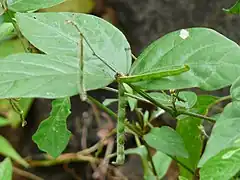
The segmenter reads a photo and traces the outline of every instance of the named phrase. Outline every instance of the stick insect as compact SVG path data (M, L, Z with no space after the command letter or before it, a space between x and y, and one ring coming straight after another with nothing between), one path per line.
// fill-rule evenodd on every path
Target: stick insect
M127 103L127 99L125 93L125 89L123 85L123 83L127 83L127 84L131 85L131 83L137 82L145 80L155 80L163 77L172 76L178 75L189 70L189 67L185 65L185 66L177 69L171 70L144 74L142 75L130 76L126 76L119 72L113 67L109 64L101 57L97 54L95 52L91 45L78 26L74 21L68 20L67 23L72 24L77 30L80 35L80 40L79 44L80 48L79 63L79 70L80 72L78 85L79 89L79 93L82 100L86 100L87 99L87 95L85 87L84 74L84 62L83 43L85 42L92 52L94 56L98 58L103 63L116 74L115 79L118 83L118 106L117 129L117 156L116 161L112 164L121 165L125 162L124 144L125 122L126 112L125 108ZM125 47L125 51L127 52L126 49Z

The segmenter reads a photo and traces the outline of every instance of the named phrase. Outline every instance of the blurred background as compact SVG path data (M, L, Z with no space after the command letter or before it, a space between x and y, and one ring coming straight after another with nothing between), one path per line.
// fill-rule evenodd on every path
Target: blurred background
M227 8L234 4L235 0L176 0L69 0L57 6L39 11L44 12L60 12L64 11L88 13L98 16L110 22L121 30L125 34L131 45L133 54L137 57L144 48L148 46L151 42L172 31L190 27L206 27L213 28L236 42L239 42L240 36L240 17L224 13L221 8ZM95 162L96 159L86 158L74 163L61 163L58 165L43 165L36 162L32 164L34 168L28 169L31 173L35 174L45 180L80 180L101 179L118 180L124 179L135 180L139 180L143 179L143 172L140 157L133 155L127 157L126 164L120 167L104 164L97 165ZM71 98L72 108L72 113L68 119L68 128L72 132L72 136L68 146L64 153L75 153L92 146L107 135L115 126L116 121L101 111L93 104L80 102L79 97L77 96ZM15 125L0 128L0 134L7 138L21 155L30 159L42 159L38 149L31 139L39 124L43 119L47 118L51 109L51 100L41 99L22 99L20 103L24 110L25 110L28 124L24 128L18 127L19 122L18 117L11 108L7 101L0 100L0 115L15 120ZM0 41L0 46L1 55L3 57L11 53L24 51L23 50L19 41L13 38L7 41ZM101 90L98 90L88 93L101 102L108 98L115 98L116 94ZM105 142L99 157L104 158L106 151L110 154L115 152L114 138L111 138ZM172 163L166 175L165 179L170 180L175 180L178 176L178 170L176 165ZM169 121L167 117L159 117L156 122L157 127L163 124L174 126L175 124ZM126 136L127 141L126 148L136 147L133 137ZM15 172L14 175L14 180L24 180L30 178L24 177ZM213 93L216 95L226 95L229 89L223 89ZM117 104L113 103L110 107L115 111L117 110ZM152 108L141 103L142 108L150 109ZM10 41L14 41L14 45L8 45ZM128 115L134 119L135 116L130 113ZM1 49L8 47L4 52Z

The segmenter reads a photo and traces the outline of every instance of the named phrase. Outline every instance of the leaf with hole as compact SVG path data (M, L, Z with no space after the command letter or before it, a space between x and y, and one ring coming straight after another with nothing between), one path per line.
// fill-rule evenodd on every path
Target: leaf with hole
M28 163L19 155L7 140L2 136L0 136L0 145L1 143L0 150L0 154L4 156L10 157L11 158L20 164L25 167L28 167Z
M179 134L171 128L166 126L164 126L160 128L152 128L150 132L148 134L144 135L144 139L149 145L157 150L162 152L171 156L174 156L188 158L188 153L185 147L183 140Z
M130 73L132 75L139 75L147 73L173 69L180 66L187 65L190 67L190 71L183 73L180 75L169 77L165 77L158 80L147 80L135 83L134 84L148 90L171 89L176 89L196 87L206 90L215 90L232 84L240 74L240 49L238 44L225 37L219 33L211 29L205 28L188 28L189 36L183 39L180 36L181 31L176 31L166 35L154 42L147 48L142 53L132 67Z
M34 142L38 145L39 149L46 152L55 158L59 156L66 147L68 143L71 133L67 128L66 120L70 113L70 109L71 107L69 98L65 98L61 99L57 99L52 102L52 110L49 117L43 121L42 121L33 137L32 138Z

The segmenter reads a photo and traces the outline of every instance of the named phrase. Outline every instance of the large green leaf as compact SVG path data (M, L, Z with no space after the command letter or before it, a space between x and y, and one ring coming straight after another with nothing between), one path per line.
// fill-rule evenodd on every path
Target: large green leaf
M183 158L179 157L178 160L193 171L197 170L197 165L201 155L203 142L203 139L201 135L202 134L200 128L199 128L202 123L202 120L197 118L189 117L185 117L183 118L179 118L177 122L177 126L176 131L180 134L183 139L186 148L189 154L189 158ZM217 97L205 95L199 95L198 98L197 103L189 110L196 113L201 114L205 114L207 111L208 106L213 103L217 100ZM188 179L192 179L193 175L187 170L183 167L179 165L180 167L180 175L186 177L188 177Z
M230 90L230 93L232 97L233 102L228 104L224 109L213 128L210 138L207 143L203 156L202 156L198 165L200 167L202 167L207 160L214 156L222 150L233 147L240 147L240 110L239 112L240 106L240 87L239 89L240 83L240 78L238 78L233 84Z
M234 147L236 148L229 148L222 151L215 156L209 159L200 170L200 179L203 180L228 180L230 179L236 174L240 171L240 150L239 146L238 148Z
M61 153L66 147L68 143L71 133L67 128L66 123L67 117L69 116L70 112L70 107L71 107L69 98L65 98L63 99L57 99L52 102L52 110L50 116L50 117L43 121L41 123L38 128L38 129L32 138L34 142L38 145L39 149L46 152L55 158L59 156Z
M240 0L238 0L231 8L227 9L223 9L225 12L233 14L240 14Z
M74 56L77 57L80 50L80 46L79 44L81 35L78 30L80 30L84 37L83 49L84 53L84 61L88 63L95 63L95 61L100 61L99 57L116 71L127 74L131 65L131 54L130 47L124 35L115 27L106 21L97 17L96 16L78 13L25 13L27 14L17 13L16 15L16 19L22 33L32 44L42 51L48 54L54 54ZM109 67L105 66L100 70L107 73L114 77L115 73ZM35 28L30 28L31 25Z
M9 158L5 158L7 159L4 159L4 161L0 163L0 179L3 180L12 180L12 164L10 159Z
M62 55L60 56L33 54L15 54L17 55L12 55L0 60L0 98L25 97L33 97L56 98L70 96L74 95L78 93L77 83L79 75L79 59L75 57L71 57ZM106 86L113 81L113 77L112 77L107 73L102 72L101 69L105 66L102 62L95 58L94 60L86 62L84 71L85 81L86 82L85 86L87 90L95 89Z
M196 87L206 90L213 90L221 88L231 84L240 74L240 48L237 44L212 29L202 28L191 28L191 29L176 31L168 34L153 43L147 48L144 51L138 58L136 62L132 67L130 73L132 75L137 75L154 72L162 70L170 70L180 66L187 65L190 67L190 71L184 73L178 76L162 78L158 80L146 81L135 83L137 85L149 90L170 89L174 89ZM182 37L182 31L188 31L188 36Z
M53 6L61 3L65 1L63 0L40 0L42 1L36 0L8 0L8 8L13 11L18 12L24 12L28 11L37 10L42 8L46 8L51 7Z
M175 131L169 127L165 126L164 126L160 128L152 128L151 130L148 134L144 135L144 139L149 145L157 150L162 152L171 156L183 157L187 158L188 157L188 153L185 148L183 140L179 134Z
M220 117L216 122L216 123L213 128L210 138L207 143L207 145L203 155L200 160L199 165L197 166L202 167L207 160L214 156L222 150L227 148L234 147L240 147L240 110L239 112L240 106L240 102L234 102L229 104L225 107L223 112Z
M25 167L28 167L28 163L19 155L11 145L4 137L0 136L0 154L6 156L7 156L11 158L17 162Z

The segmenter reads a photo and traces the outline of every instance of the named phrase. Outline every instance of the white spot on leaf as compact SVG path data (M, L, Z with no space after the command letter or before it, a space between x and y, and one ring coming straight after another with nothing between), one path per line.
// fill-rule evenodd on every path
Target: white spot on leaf
M240 150L240 147L239 149L228 151L230 152L225 153L222 157L222 159L227 159L231 158L234 154Z
M183 29L180 31L180 35L179 35L182 39L186 40L185 39L189 37L189 32L187 30Z

